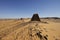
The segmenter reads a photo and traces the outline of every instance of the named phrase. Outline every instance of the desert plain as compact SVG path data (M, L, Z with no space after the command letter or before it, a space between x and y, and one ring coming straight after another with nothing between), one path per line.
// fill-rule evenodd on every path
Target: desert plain
M31 21L31 18L22 18L20 19L0 19L0 40L60 40L60 19L54 19L52 18L53 19L49 18L51 19L46 18L48 19L43 18L39 19L41 20L41 22L37 21Z

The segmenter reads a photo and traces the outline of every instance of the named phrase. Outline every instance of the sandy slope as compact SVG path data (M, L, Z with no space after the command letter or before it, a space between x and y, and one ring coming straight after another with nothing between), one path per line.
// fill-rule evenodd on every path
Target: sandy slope
M36 22L38 21L30 22L30 19L24 19L22 20L10 20L0 21L0 40L60 40L60 21L58 22L57 22L59 19L56 21L56 20L42 19L41 18L42 22Z

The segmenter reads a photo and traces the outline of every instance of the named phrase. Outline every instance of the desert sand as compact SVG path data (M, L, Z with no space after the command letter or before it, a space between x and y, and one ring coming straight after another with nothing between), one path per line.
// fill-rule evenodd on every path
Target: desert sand
M60 19L41 19L41 22L37 21L29 21L32 19L28 18L24 18L26 19L12 19L6 20L8 19L3 20L5 19L0 19L0 40L60 40Z

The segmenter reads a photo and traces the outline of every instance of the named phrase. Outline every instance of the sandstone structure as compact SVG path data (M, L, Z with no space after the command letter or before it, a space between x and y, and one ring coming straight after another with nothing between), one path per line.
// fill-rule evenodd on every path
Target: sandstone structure
M38 14L33 14L32 19L31 17L31 21L41 21Z

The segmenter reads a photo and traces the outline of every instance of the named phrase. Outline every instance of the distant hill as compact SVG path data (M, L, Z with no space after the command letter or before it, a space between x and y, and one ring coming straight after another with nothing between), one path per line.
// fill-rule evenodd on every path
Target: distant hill
M44 17L41 19L60 19L60 17Z

